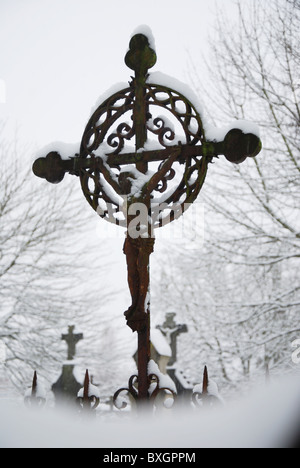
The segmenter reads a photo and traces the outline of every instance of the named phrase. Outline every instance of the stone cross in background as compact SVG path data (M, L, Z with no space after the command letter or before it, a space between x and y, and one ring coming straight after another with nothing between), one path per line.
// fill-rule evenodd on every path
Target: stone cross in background
M78 334L73 334L75 326L69 326L68 330L68 334L63 334L61 338L62 340L66 341L66 342L68 346L68 355L67 359L69 360L73 360L76 353L76 345L79 341L83 339L83 335L82 333Z
M63 364L61 374L57 381L52 385L52 390L55 396L56 403L64 403L69 400L71 403L75 403L78 391L82 388L82 382L78 382L74 375L74 368L75 364L72 362L76 354L76 345L79 341L83 339L83 334L74 334L74 330L75 326L69 326L68 330L68 334L63 334L61 337L62 340L66 341L68 348L68 356L67 360L71 362Z
M168 363L168 366L172 366L177 360L177 339L180 334L188 332L187 325L183 324L178 324L174 321L175 313L166 313L166 319L163 325L158 325L157 327L167 339L172 351L172 355Z

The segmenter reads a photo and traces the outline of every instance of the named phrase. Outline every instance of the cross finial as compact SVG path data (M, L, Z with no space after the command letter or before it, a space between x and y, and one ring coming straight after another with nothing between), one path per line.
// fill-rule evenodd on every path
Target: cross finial
M76 353L76 345L79 341L83 339L83 335L82 333L78 334L73 334L75 326L69 326L68 330L68 334L63 334L61 339L65 341L67 341L66 342L68 346L68 360L73 360Z
M148 38L143 34L137 34L132 37L129 46L129 50L126 55L125 62L128 67L136 72L136 78L138 79L143 77L146 78L148 70L154 66L157 60L157 57L155 52L150 46Z

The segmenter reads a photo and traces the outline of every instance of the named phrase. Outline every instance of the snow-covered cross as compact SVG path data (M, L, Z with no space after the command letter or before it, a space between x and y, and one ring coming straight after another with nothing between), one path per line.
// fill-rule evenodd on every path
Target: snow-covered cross
M139 397L144 400L149 398L149 377L147 371L150 353L149 259L154 249L154 230L178 218L197 198L206 178L209 162L223 154L230 162L239 163L258 154L261 148L257 127L244 121L237 122L223 130L214 132L203 120L202 110L196 97L187 86L158 72L151 74L147 73L157 63L154 40L148 28L142 27L132 36L124 62L135 74L130 83L109 93L98 102L83 133L80 147L73 155L56 146L44 157L38 157L33 166L34 174L53 183L61 182L67 172L79 176L84 195L91 206L103 219L126 228L127 234L124 246L128 270L128 283L133 303L125 313L128 326L138 333L138 379Z

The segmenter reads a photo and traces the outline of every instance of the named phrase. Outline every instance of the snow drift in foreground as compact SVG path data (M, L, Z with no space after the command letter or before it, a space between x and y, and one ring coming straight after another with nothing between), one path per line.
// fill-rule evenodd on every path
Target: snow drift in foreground
M0 447L21 448L57 448L89 447L120 448L179 448L218 448L222 447L245 448L281 448L294 446L297 432L300 427L300 378L287 378L283 381L261 388L246 399L208 410L188 409L166 410L151 417L141 417L115 414L109 417L100 415L96 418L79 420L78 417L65 412L46 409L34 412L24 408L8 408L7 404L0 404Z

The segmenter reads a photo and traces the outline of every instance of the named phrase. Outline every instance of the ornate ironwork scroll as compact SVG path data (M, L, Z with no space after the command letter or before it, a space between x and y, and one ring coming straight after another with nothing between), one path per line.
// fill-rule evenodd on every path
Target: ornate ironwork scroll
M171 388L167 387L161 385L160 377L152 372L149 376L150 384L150 401L156 404L156 401L161 397L161 403L164 407L169 408L173 406L177 398L177 394Z
M136 386L136 385L138 381L138 376L136 375L132 375L134 376L131 376L128 383L128 387L123 387L116 391L113 397L113 402L117 409L122 409L127 408L128 404L124 399L123 397L121 401L120 400L120 396L123 392L130 396L133 402L136 403L138 400L138 392Z
M106 220L125 227L127 222L123 214L124 189L120 183L123 165L136 164L147 154L149 164L156 165L155 172L159 173L173 148L176 135L174 129L166 123L168 112L182 130L182 138L175 143L179 150L178 157L166 174L162 175L152 192L152 215L154 210L153 206L162 201L171 212L169 222L173 221L179 213L183 214L185 205L190 204L195 200L201 189L205 179L208 163L212 160L213 154L209 156L201 156L201 150L196 148L195 154L188 155L187 147L194 147L205 142L201 118L197 111L185 96L174 90L157 85L145 83L144 92L147 120L146 127L149 133L157 137L156 150L147 150L147 143L144 151L135 151L135 145L136 129L133 123L134 102L135 94L135 81L132 81L129 88L121 90L109 98L97 108L87 125L82 138L80 153L80 158L90 158L98 163L91 163L90 167L81 169L80 176L83 193L91 206ZM180 173L179 180L170 188L168 183L175 179L176 173ZM156 108L164 110L167 114L154 117L157 112ZM153 228L161 227L161 223L157 219ZM129 147L124 154L127 143L132 143L131 152ZM151 140L148 145L155 148L155 141ZM158 195L168 192L167 196L162 198ZM184 165L184 170L179 171L180 165Z
M153 373L148 375L149 383L149 391L148 400L153 404L160 404L155 400L158 400L161 395L162 398L160 403L166 407L169 408L173 405L176 400L177 395L173 390L167 387L161 386L161 384L159 376ZM123 387L118 390L114 395L113 400L114 405L119 409L124 409L128 406L128 402L124 398L120 399L120 395L124 393L128 396L132 403L136 405L139 401L138 382L138 375L134 375L129 378L128 387ZM168 402L166 405L166 400Z

